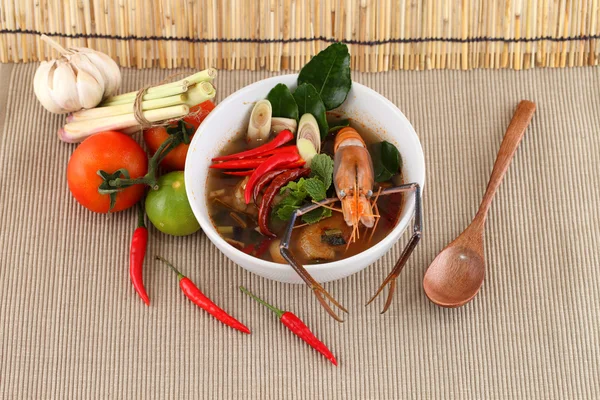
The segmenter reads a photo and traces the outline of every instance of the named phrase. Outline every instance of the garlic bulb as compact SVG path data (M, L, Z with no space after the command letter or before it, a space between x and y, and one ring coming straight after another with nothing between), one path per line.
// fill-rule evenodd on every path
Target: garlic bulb
M286 129L290 131L295 134L297 127L297 122L295 119L278 117L273 117L271 121L271 131L276 134Z
M118 91L121 83L121 74L118 66L108 55L86 48L78 48L66 49L43 34L41 38L62 54L61 59L42 62L38 68L34 77L34 91L41 104L50 112L61 114L95 107L105 98L114 94Z
M247 138L251 147L256 147L269 138L271 127L272 108L271 103L267 100L260 100L255 105L251 114L247 134Z

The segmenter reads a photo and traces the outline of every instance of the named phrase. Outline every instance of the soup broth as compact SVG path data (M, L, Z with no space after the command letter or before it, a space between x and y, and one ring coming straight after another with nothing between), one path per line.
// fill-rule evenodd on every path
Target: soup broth
M340 202L329 205L334 209L332 216L311 225L304 224L298 218L290 242L290 249L301 264L312 264L342 260L366 250L380 241L391 232L396 225L404 204L403 194L399 193L378 197L376 204L380 217L375 227L368 229L361 225L356 240L348 244L353 229L345 223L340 211ZM213 224L218 232L228 243L249 254L270 261L285 263L278 251L279 240L267 238L260 233L257 227L257 206L253 203L245 205L243 191L244 177L226 175L222 171L210 169L207 181L207 208ZM244 136L240 134L223 148L220 155L228 155L249 149ZM353 120L349 124L358 131L367 145L381 141L378 137ZM271 217L269 224L271 231L281 238L286 228L287 222ZM334 131L323 141L321 152L333 156ZM336 126L341 117L331 113L327 115L331 126ZM389 187L393 183L385 182L374 186L375 194L380 187ZM402 177L398 174L393 180L396 185L402 183ZM332 184L327 194L330 197L336 197ZM343 240L330 240L332 232Z

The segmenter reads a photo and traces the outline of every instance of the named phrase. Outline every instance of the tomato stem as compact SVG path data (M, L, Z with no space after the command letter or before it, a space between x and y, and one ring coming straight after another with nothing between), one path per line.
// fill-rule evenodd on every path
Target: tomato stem
M182 143L189 144L189 132L186 132L188 128L180 123L178 130L174 131L159 147L153 156L149 160L148 167L148 171L143 177L130 179L128 176L122 178L119 176L113 179L106 180L106 182L110 188L115 190L122 189L139 184L149 185L153 190L157 190L157 174L160 163L167 155L171 151Z

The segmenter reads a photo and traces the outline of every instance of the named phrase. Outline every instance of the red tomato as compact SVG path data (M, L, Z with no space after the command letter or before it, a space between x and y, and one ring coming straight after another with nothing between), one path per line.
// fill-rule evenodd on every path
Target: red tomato
M181 144L169 152L169 153L161 162L161 167L168 171L184 170L186 158L189 145ZM156 152L159 147L169 136L165 127L154 127L143 131L144 140L152 156ZM209 100L190 108L190 113L198 112L197 114L184 118L184 121L193 126L195 130L206 117L216 106Z
M147 173L148 163L147 155L139 144L130 137L122 133L114 131L107 131L93 135L82 142L72 154L67 167L67 177L69 189L76 200L82 205L92 211L105 214L109 211L110 201L109 195L98 193L98 187L102 183L102 179L96 172L102 170L110 174L124 168L128 171L132 179L142 177ZM115 205L111 212L121 211L135 205L143 196L145 189L145 185L134 185L117 193Z

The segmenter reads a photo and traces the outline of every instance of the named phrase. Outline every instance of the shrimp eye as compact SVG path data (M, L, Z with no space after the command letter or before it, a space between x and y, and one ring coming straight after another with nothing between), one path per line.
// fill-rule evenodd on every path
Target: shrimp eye
M346 196L346 194L345 190L341 189L343 190L340 190L339 195L340 198L342 198Z
M374 191L370 190L366 193L366 197L368 198L372 197L373 193L373 192Z

